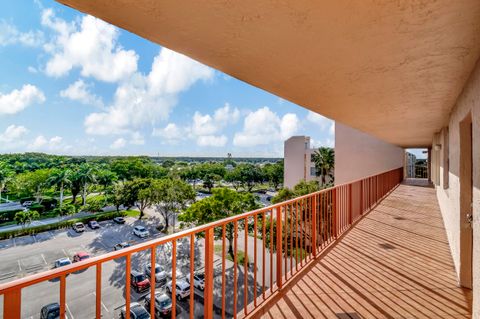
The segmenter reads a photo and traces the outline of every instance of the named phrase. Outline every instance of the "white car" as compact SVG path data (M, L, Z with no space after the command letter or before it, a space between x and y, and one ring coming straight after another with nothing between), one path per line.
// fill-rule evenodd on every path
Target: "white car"
M177 279L176 282L176 289L175 293L177 300L182 300L190 296L190 285L186 280L182 279ZM172 291L172 281L168 282L166 288L167 290L171 295Z
M27 201L23 202L22 206L27 207L28 207L32 206L34 202L32 201Z
M59 259L55 261L54 266L56 268L58 268L72 264L71 260L67 257L65 257L60 259Z
M205 277L204 273L195 273L193 277L193 285L194 287L199 289L202 291L204 290L205 286ZM190 282L190 275L187 275L186 278L186 280L189 284Z
M133 232L133 234L141 238L144 238L149 236L149 232L145 227L141 226L135 226Z
M163 267L158 264L155 264L155 283L160 285L162 286L166 284L167 279L167 275ZM145 265L145 273L148 278L150 278L151 274L151 264L149 263Z
M149 313L148 312L142 305L137 302L134 302L130 303L130 318L133 319L149 319L151 318ZM126 306L124 306L121 310L121 318L126 318Z

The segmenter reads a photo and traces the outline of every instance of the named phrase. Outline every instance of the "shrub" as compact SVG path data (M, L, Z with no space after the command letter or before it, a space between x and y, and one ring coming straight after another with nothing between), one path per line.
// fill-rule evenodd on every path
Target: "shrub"
M71 215L75 213L76 213L77 209L75 205L71 204L63 204L62 207L58 207L53 210L57 215L63 215L61 216L67 215Z
M14 217L17 212L22 211L22 209L15 209L17 210L4 211L0 212L0 223L9 222L14 220Z
M29 208L29 210L38 212L40 214L44 213L46 210L45 206L44 205L35 203L36 204L32 204Z

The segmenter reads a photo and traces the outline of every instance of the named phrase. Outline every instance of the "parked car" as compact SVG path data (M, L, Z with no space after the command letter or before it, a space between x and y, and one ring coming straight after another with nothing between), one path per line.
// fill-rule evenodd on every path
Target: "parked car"
M205 286L205 274L203 273L195 273L193 277L193 285L194 287L199 289L202 291L204 290ZM186 277L186 281L190 284L190 277L188 274Z
M85 252L80 252L76 253L73 257L73 261L74 263L77 262L85 260L89 258L90 258L89 254Z
M114 250L118 250L123 249L127 247L130 247L130 244L127 242L121 242L123 243L118 243L114 246Z
M122 217L116 217L112 219L114 220L113 221L118 224L125 224L125 219Z
M146 275L137 271L132 270L131 273L131 286L138 292L140 292L150 288L150 282Z
M190 295L190 285L186 280L182 279L177 279L176 282L176 289L175 293L177 300L182 300L186 298ZM167 290L171 295L172 291L172 281L168 282L166 288Z
M136 302L132 302L134 303L130 303L130 318L133 319L151 319L150 315L146 309L140 304ZM124 306L121 311L121 316L122 318L126 318L126 307Z
M95 220L92 220L88 222L88 226L92 229L99 229L100 227L99 223Z
M80 233L85 231L85 225L83 223L79 222L78 222L74 224L73 225L72 227L75 232Z
M58 268L69 265L72 263L70 259L67 257L63 257L65 258L61 258L55 261L54 266L54 268Z
M60 307L59 303L52 303L42 307L40 313L40 319L55 319L60 318Z
M135 226L133 230L133 234L141 238L144 238L149 236L149 232L145 227L141 226Z
M171 314L172 308L172 302L171 297L164 293L160 292L156 292L155 295L155 316L158 317L167 316ZM146 296L145 297L145 307L146 309L150 309L150 294Z
M27 207L29 207L33 205L35 203L32 201L27 201L23 202L22 206Z
M167 275L163 267L158 264L155 264L155 282L163 286L164 285L166 284L167 280ZM146 274L149 279L151 275L151 264L149 263L148 262L145 266L145 274Z

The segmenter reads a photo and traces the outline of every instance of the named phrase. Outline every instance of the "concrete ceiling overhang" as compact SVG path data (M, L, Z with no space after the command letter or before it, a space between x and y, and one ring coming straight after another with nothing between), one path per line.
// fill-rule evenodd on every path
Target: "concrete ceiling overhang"
M392 143L405 147L420 147L430 145L433 134L447 124L449 114L480 54L480 0L368 0L363 1L347 0L318 1L292 0L203 0L56 0L62 3L97 17L159 44L184 54L212 67L309 109Z

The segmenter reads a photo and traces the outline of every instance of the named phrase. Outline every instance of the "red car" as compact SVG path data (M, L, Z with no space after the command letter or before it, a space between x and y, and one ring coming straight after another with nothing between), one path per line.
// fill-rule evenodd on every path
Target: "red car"
M140 292L150 288L150 282L146 275L137 271L132 270L131 273L131 286L138 292Z
M73 257L73 262L77 262L85 260L89 258L90 258L89 254L85 252L80 252L76 253Z

